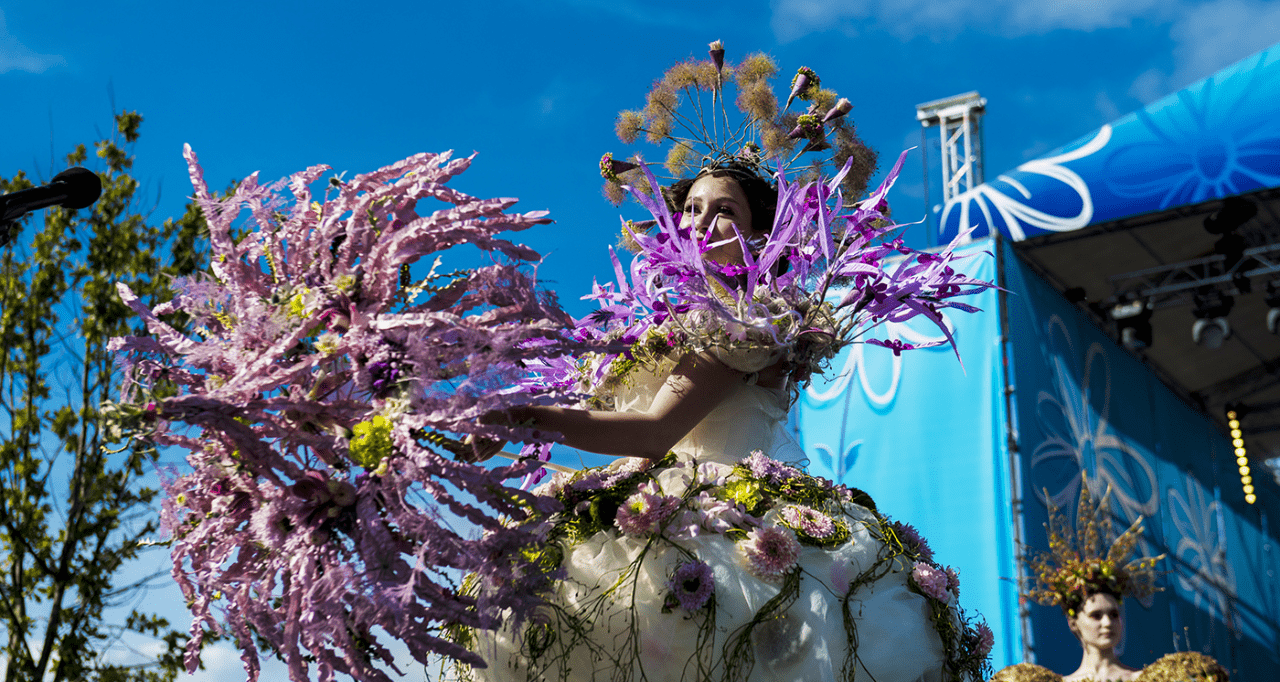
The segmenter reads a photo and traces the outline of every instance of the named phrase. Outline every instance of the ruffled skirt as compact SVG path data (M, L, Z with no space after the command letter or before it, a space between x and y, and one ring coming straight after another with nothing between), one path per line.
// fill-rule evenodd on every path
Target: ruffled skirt
M976 678L984 659L980 635L965 623L944 570L928 562L928 547L911 532L873 512L874 504L861 492L836 486L756 453L737 466L672 460L646 472L620 465L560 477L539 491L563 502L541 561L561 568L563 577L538 613L511 614L520 627L468 633L469 645L488 662L488 668L459 670L460 677L472 680L796 680L873 680L883 682Z

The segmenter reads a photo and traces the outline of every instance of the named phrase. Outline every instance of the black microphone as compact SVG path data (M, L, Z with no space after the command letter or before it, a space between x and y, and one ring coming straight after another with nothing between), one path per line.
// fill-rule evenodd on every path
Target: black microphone
M81 167L72 167L58 174L46 185L13 192L0 197L0 224L15 220L29 212L54 205L60 205L72 209L86 208L93 204L101 194L102 188L101 182L96 173Z

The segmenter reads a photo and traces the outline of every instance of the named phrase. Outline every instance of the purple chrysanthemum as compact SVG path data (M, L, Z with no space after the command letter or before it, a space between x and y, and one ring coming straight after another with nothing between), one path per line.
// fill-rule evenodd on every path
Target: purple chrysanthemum
M626 535L648 535L659 531L663 524L680 505L680 498L661 494L656 485L652 481L641 487L639 492L629 497L618 510L614 524Z
M746 558L748 570L754 575L764 580L778 580L795 568L798 561L801 548L794 532L787 528L776 526L753 529L739 546Z
M623 479L631 475L629 471L612 471L605 469L590 472L568 485L569 489L578 492L588 492L607 489L616 485Z
M974 630L974 634L976 643L974 650L978 657L985 658L990 652L994 643L994 636L992 631L985 622L980 622Z
M799 470L767 456L760 450L755 450L741 462L757 478L776 484L782 483L799 475Z
M946 567L945 571L947 578L947 589L957 596L959 596L959 587L960 583L957 571L951 567Z
M676 604L685 611L691 612L704 608L708 603L714 591L714 575L712 569L707 563L695 560L683 563L678 566L668 581L667 586Z
M809 537L820 540L830 537L836 530L835 524L831 517L820 511L804 505L792 505L783 509L780 515L785 525L800 532Z
M894 532L909 554L914 554L924 561L928 562L933 560L933 552L924 537L909 523L894 521L892 525Z
M945 603L949 602L951 596L947 589L948 577L945 572L923 562L915 562L911 575L912 581L924 595Z

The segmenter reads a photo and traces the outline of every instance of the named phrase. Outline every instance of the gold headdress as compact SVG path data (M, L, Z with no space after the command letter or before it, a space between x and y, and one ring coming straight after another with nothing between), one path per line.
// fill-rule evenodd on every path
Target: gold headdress
M1110 488L1095 505L1090 495L1087 476L1082 474L1082 484L1074 531L1065 516L1050 502L1049 509L1049 552L1033 557L1030 563L1033 585L1026 596L1044 605L1058 605L1072 617L1091 594L1106 593L1117 597L1132 596L1141 600L1147 599L1156 591L1154 566L1163 556L1130 560L1142 532L1142 516L1135 520L1109 547L1104 546L1112 534L1110 517L1106 509Z
M846 117L853 105L833 91L822 87L817 73L802 66L792 80L786 103L781 107L769 81L779 70L771 57L763 53L751 54L735 65L724 61L724 45L718 40L710 44L709 60L690 59L670 67L648 92L644 109L620 111L614 128L621 142L632 144L643 134L648 142L660 146L670 144L664 165L671 178L688 177L705 168L731 168L769 179L779 164L792 171L803 165L796 179L806 183L821 174L835 174L852 158L851 169L843 181L846 198L860 199L877 164L877 155L859 139L853 125ZM608 153L601 160L601 173L605 180L604 194L617 205L626 197L620 185L642 186L637 156L625 162ZM735 113L726 106L726 87L736 88ZM795 99L810 103L804 112L788 111ZM806 164L796 163L804 153L811 153Z

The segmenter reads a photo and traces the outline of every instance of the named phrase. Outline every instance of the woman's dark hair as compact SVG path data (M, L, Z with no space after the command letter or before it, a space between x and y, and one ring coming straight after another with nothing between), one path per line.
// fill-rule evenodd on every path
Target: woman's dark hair
M693 178L683 179L664 189L664 197L670 209L674 212L682 212L693 183L704 177L731 178L738 183L746 197L752 217L751 230L756 233L767 233L771 231L775 217L777 198L777 190L775 186L755 173L752 167L744 163L733 161L705 169Z
M1073 619L1079 615L1084 604L1090 597L1101 594L1111 596L1119 603L1123 603L1124 596L1119 589L1110 589L1094 585L1086 588L1084 592L1071 593L1070 598L1062 600L1061 607L1063 612L1069 619Z

